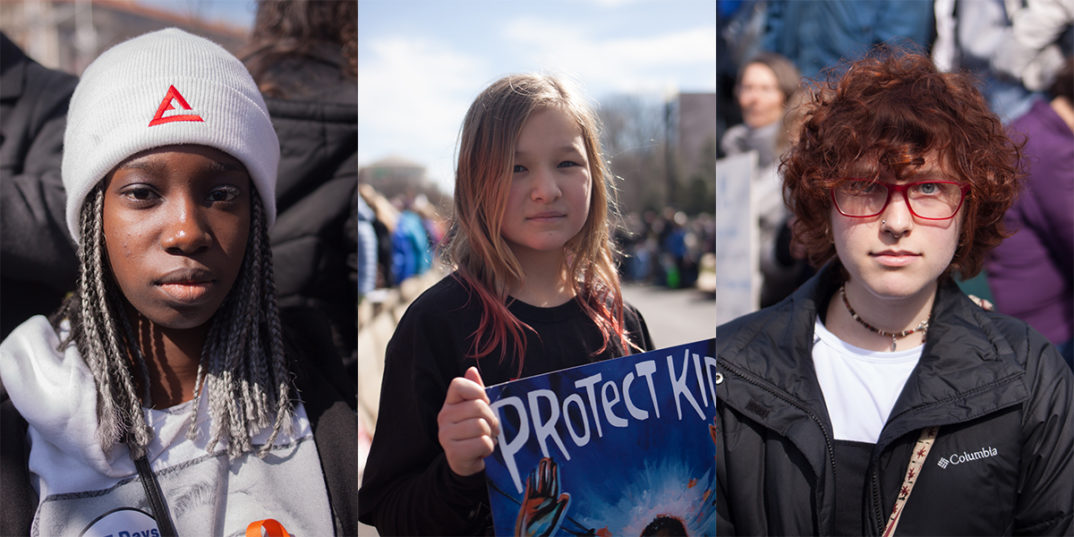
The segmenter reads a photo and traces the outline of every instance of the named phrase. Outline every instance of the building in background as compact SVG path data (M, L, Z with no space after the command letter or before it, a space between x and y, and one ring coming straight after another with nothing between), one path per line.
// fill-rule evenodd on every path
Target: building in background
M717 153L716 112L717 97L715 93L685 93L679 93L672 107L677 112L671 119L675 134L673 145L677 166L674 170L675 183L669 189L669 199L676 203L691 213L711 213L715 198L715 166Z
M684 93L678 94L677 100L677 148L682 170L687 177L708 167L714 165L717 138L716 133L716 107L717 99L715 93ZM712 170L705 170L713 174Z
M231 24L213 22L142 4L132 0L66 0L6 1L0 2L0 28L34 60L47 67L60 69L78 75L101 52L120 42L144 33L166 27L176 27L212 40L235 55L246 44L249 29Z
M427 169L424 165L399 156L389 156L359 168L358 184L368 184L386 198L403 206L420 198L427 200L441 215L450 214L451 200L450 194L440 191L437 185L427 174Z

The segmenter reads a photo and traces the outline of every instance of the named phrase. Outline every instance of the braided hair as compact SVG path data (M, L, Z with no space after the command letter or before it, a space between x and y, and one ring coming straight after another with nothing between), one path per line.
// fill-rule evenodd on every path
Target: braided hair
M290 377L284 351L265 213L259 196L251 196L251 229L240 273L229 294L213 317L200 357L187 437L194 440L199 398L207 398L210 420L210 435L207 449L211 451L219 441L225 443L229 459L254 451L250 438L271 426L271 434L256 453L263 458L281 430L289 434L293 418ZM125 299L107 265L103 228L103 189L100 184L89 193L80 213L79 279L75 293L69 296L51 322L58 332L63 319L69 321L70 333L60 344L61 350L73 342L92 373L97 388L98 439L104 449L125 441L134 459L142 457L153 435L145 420L141 404L150 402L147 363L124 308ZM136 393L135 370L140 376L143 395Z

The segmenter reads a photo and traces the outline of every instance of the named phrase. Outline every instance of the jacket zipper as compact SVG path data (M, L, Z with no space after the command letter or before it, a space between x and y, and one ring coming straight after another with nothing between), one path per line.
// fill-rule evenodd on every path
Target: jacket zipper
M871 489L873 499L875 519L874 520L875 524L873 529L875 535L881 535L884 529L884 520L883 515L879 481L879 470L875 466L872 470L871 481Z
M822 435L825 441L826 449L831 467L834 485L836 466L835 462L834 447L821 419L807 408L796 401L772 389L732 366L727 365L726 361L722 361L723 367L748 383L753 385L792 406L800 410L816 423L822 432ZM820 517L820 503L819 498L814 497L818 510L816 514L818 522ZM826 533L830 535L835 532L833 527ZM820 492L819 489L814 496L819 496ZM830 523L834 524L834 517Z

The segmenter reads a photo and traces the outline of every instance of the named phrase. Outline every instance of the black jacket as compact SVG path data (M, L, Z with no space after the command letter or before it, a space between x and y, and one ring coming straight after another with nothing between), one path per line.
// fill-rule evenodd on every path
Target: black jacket
M59 306L65 294L74 289L78 268L74 246L66 226L65 213L65 195L61 178L61 152L69 100L78 80L73 75L43 67L29 58L6 36L0 33L0 234L0 336L0 340L22 322L36 314L50 314Z
M356 389L352 376L346 375L327 334L327 327L316 311L293 312L281 319L290 327L301 326L301 330L285 330L284 342L295 384L306 411L314 437L337 535L357 536L357 434ZM0 489L0 536L29 535L38 502L28 469L29 447L27 440L27 424L0 384L0 473L3 485ZM290 316L310 320L302 323Z
M341 356L353 364L357 334L357 82L341 74L338 47L315 47L306 53L277 57L259 77L272 123L279 138L281 154L276 191L278 216L270 234L274 263L274 276L281 309L308 308L322 311L330 324L332 340Z
M862 535L880 535L900 490L913 447L922 428L939 425L938 436L906 505L896 533L902 535L1071 535L1074 530L1074 431L1071 408L1074 403L1074 376L1048 341L1021 321L976 307L950 280L940 283L921 360L911 374L873 450L866 474ZM838 272L828 267L779 304L718 327L717 332L717 441L717 535L827 535L833 532L835 501L832 428L811 359L814 322L840 284Z

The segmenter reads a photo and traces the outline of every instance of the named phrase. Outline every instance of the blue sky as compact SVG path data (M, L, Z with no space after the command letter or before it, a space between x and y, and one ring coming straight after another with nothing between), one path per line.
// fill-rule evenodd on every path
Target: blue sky
M715 3L710 0L679 0L671 2L616 0L590 0L531 2L511 2L499 0L411 1L360 0L359 9L359 164L365 165L388 156L399 156L427 165L429 174L446 191L451 191L454 152L460 123L472 99L489 83L508 73L535 71L561 75L572 79L592 101L613 94L631 94L658 101L679 91L715 91Z
M535 71L567 76L598 106L601 98L614 94L630 94L658 102L680 91L715 91L716 6L712 0L526 0L359 0L359 162L362 166L392 155L422 163L444 191L451 192L454 154L459 127L470 102L487 84L508 73ZM256 0L139 0L143 3L190 15L250 28L256 9Z
M246 28L252 27L256 8L256 0L139 0L139 3L153 6L180 14L196 16L205 20L228 23Z

